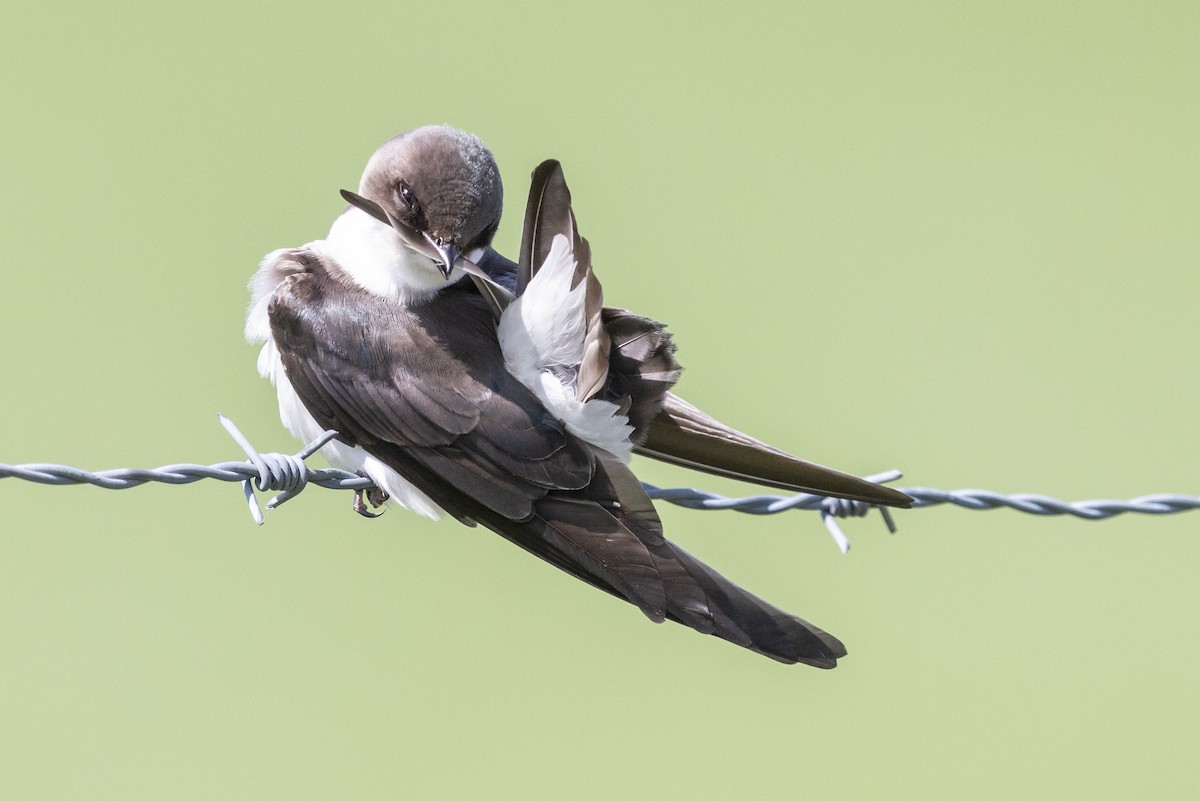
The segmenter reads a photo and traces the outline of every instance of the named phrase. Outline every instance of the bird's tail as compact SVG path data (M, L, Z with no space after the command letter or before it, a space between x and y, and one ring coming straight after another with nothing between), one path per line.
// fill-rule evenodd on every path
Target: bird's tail
M677 560L703 594L712 629L709 633L784 663L800 663L827 669L836 667L837 659L847 654L846 649L838 639L810 623L772 605L735 584L702 562L673 544L667 543ZM669 598L668 618L697 628L691 619L671 611Z
M491 513L476 518L511 541L569 573L632 604L657 623L669 619L785 663L801 663L831 669L846 652L841 642L821 629L770 604L731 581L662 536L662 528L652 504L627 467L601 455L595 479L585 492L587 496L553 493L535 503L535 515L524 521L505 520Z
M640 558L624 554L621 561L599 562L600 553L588 553L596 543L582 539L577 522L565 523L554 509L544 510L533 524L542 526L541 542L552 541L556 544L546 552L528 539L506 536L564 570L640 608L652 621L673 620L704 634L710 634L786 664L801 663L824 669L834 668L847 651L836 637L800 618L779 609L741 587L666 539L656 544L642 542L643 549L626 540L623 546L641 551ZM563 540L569 540L569 547L563 547ZM572 558L562 558L573 550Z

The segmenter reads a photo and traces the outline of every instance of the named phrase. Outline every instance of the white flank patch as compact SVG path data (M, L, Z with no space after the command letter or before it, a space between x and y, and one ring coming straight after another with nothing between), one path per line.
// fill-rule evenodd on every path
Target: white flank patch
M561 234L555 236L548 256L523 293L504 312L498 325L498 336L508 371L534 393L554 416L563 422L571 433L627 462L630 458L632 446L629 438L633 429L615 404L597 398L581 403L576 394L576 378L584 354L586 286L584 282L571 289L576 263L570 241Z

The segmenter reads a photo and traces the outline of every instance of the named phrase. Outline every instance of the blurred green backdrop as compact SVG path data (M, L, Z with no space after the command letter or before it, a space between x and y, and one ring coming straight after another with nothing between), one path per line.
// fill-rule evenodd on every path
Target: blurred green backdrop
M852 472L902 467L906 484L1041 492L1068 499L1200 491L1200 383L1196 369L1200 186L1200 7L1187 3L739 3L720 9L688 4L608 3L577 11L559 3L177 4L13 5L0 28L0 243L2 247L0 461L57 461L95 468L238 459L214 415L230 414L262 450L294 450L241 334L247 280L264 252L321 237L375 146L416 124L445 121L475 132L492 146L507 181L509 214L499 242L515 252L529 171L544 157L561 158L610 300L670 322L688 370L680 388L688 398L767 440ZM841 558L814 515L759 518L664 509L669 532L729 575L841 636L851 654L835 672L785 667L674 625L651 626L634 610L563 576L487 533L392 512L373 523L351 514L349 496L312 489L254 528L234 485L154 486L122 493L0 482L0 797L17 799L606 798L1104 799L1197 797L1200 516L1130 517L1100 523L943 509L898 514L901 534L889 538L877 518L847 523L855 550ZM744 493L749 489L643 462L646 480ZM733 312L744 322L736 339L710 319Z

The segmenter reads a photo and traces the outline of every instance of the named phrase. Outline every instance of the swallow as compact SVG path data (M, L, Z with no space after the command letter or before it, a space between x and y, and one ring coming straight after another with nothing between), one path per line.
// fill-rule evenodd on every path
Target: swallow
M605 305L587 241L580 235L560 164L549 160L534 170L518 262L507 260L491 247L504 207L502 183L493 156L478 138L447 126L425 126L389 140L370 158L356 192L342 191L348 205L324 239L267 254L253 280L245 335L261 345L258 370L275 385L282 423L306 442L331 428L339 435L322 450L332 465L370 477L378 491L354 501L359 512L387 500L432 518L448 515L467 525L483 525L546 562L637 607L654 622L672 620L785 663L832 668L847 651L836 637L746 591L665 538L661 519L628 464L633 453L768 486L906 508L912 500L894 490L802 460L717 421L671 392L681 373L672 339L660 322Z

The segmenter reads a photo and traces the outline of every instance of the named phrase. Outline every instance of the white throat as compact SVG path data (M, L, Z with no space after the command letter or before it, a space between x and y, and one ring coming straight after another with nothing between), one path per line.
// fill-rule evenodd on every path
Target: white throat
M452 271L450 278L445 278L435 262L409 248L391 228L358 209L350 208L335 220L326 239L311 243L311 247L329 256L362 288L374 294L407 303L429 299L442 288L461 279L464 275L461 270Z

